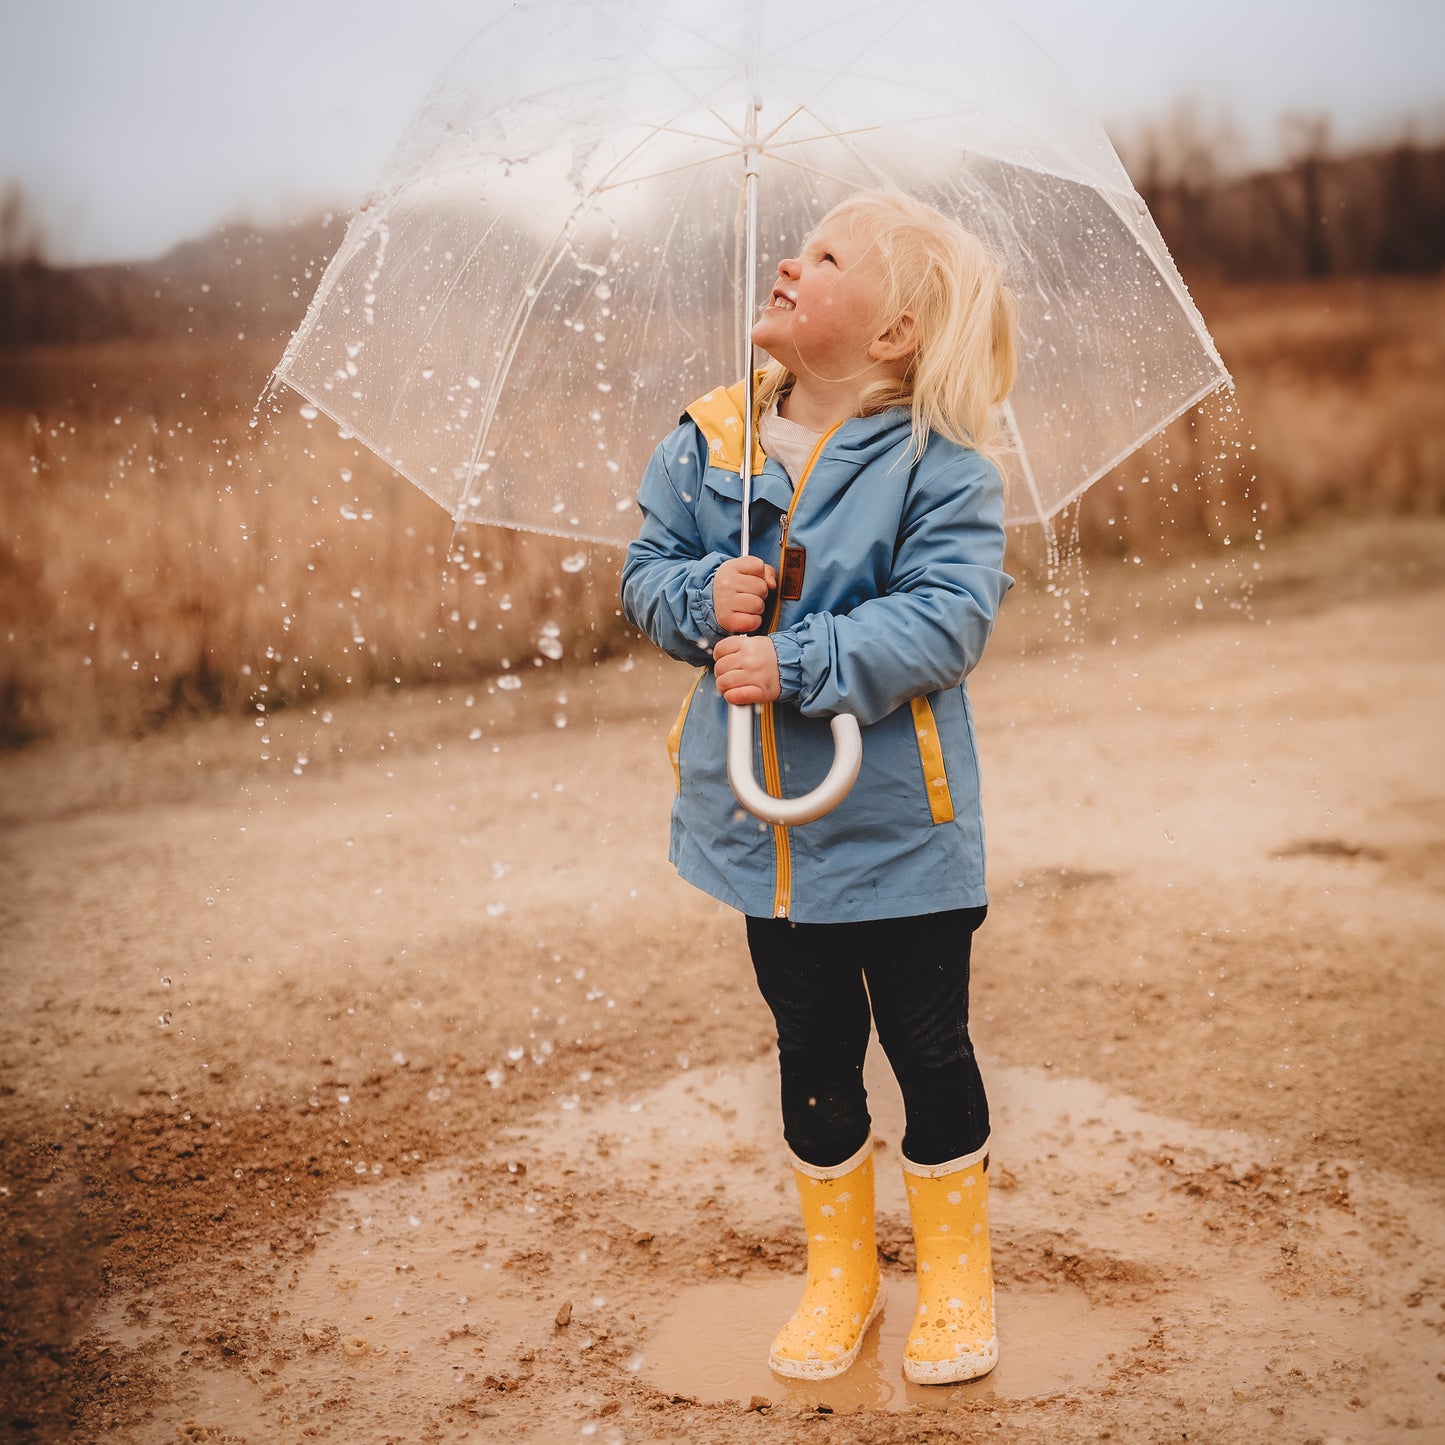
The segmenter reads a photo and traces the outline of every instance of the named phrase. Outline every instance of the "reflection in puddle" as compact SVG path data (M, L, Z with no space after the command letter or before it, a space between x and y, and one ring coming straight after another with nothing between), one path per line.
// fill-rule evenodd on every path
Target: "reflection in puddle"
M1107 1374L1110 1355L1122 1356L1140 1343L1147 1329L1116 1308L1098 1310L1071 1286L1003 1291L999 1294L1000 1365L985 1379L954 1387L913 1386L903 1379L900 1364L917 1297L911 1279L886 1279L884 1312L868 1335L855 1365L841 1377L826 1381L787 1381L769 1371L766 1360L772 1335L795 1307L802 1278L772 1277L710 1283L679 1290L675 1309L654 1326L645 1344L641 1377L667 1392L689 1395L708 1402L737 1401L746 1404L753 1395L798 1409L825 1405L836 1412L944 1407L958 1392L1027 1399L1098 1383Z

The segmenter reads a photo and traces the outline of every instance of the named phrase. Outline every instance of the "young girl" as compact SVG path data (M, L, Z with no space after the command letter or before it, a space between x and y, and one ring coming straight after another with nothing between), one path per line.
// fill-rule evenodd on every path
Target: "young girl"
M882 1301L873 1228L873 1144L862 1073L871 1017L905 1099L903 1167L917 1251L919 1305L905 1351L904 1375L916 1383L947 1383L984 1375L997 1361L987 1217L988 1108L966 1026L970 943L986 912L978 767L965 676L978 662L1005 591L1000 407L1015 378L1015 306L997 261L978 239L932 208L896 192L857 192L824 217L797 257L785 260L751 336L773 359L757 386L761 454L755 455L750 555L739 557L743 385L711 392L658 447L638 492L644 522L623 567L625 613L666 653L702 667L668 741L677 781L669 854L684 878L743 912L757 981L778 1025L783 1119L807 1235L808 1273L801 1304L773 1342L769 1364L782 1376L816 1379L838 1375L853 1362ZM740 809L725 777L726 705L761 705L759 758L769 794L795 797L818 784L833 757L829 718L847 711L862 725L863 768L837 809L801 827L766 826Z

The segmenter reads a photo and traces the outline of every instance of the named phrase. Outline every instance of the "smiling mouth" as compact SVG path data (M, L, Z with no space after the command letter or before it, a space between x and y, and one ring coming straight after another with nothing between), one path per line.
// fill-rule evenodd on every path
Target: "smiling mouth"
M796 309L796 304L793 299L784 293L775 291L772 295L769 302L769 308L791 311Z

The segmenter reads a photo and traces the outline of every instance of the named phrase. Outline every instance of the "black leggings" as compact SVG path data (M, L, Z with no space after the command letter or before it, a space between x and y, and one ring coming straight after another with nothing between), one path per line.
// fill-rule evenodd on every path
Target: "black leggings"
M866 1141L871 1127L862 1072L871 1016L903 1095L907 1126L902 1151L911 1162L936 1165L977 1151L989 1135L988 1105L967 1028L970 944L988 909L981 907L901 918L842 924L802 924L748 916L747 935L759 986L777 1024L784 1137L796 1157L819 1168L848 1160Z

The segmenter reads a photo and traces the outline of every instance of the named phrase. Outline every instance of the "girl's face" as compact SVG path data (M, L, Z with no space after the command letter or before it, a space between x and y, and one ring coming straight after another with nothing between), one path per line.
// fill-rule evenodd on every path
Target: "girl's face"
M864 374L875 364L869 349L888 325L881 313L887 271L876 246L862 235L847 216L826 220L809 236L799 256L779 262L777 282L753 329L752 341L798 376L839 383Z

